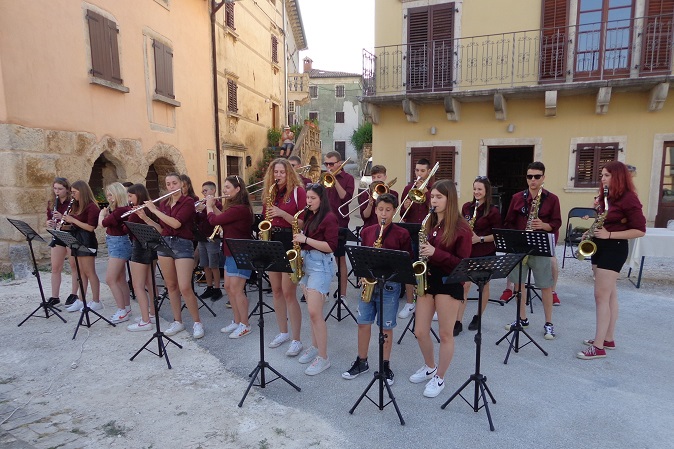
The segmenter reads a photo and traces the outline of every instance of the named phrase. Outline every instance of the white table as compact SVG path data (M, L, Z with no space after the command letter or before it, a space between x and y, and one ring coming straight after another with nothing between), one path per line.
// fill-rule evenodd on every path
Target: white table
M636 288L640 288L645 256L674 258L674 231L663 228L647 228L644 236L633 241L628 259L629 267L628 278L630 277L632 269L639 267L639 272L636 284L630 280L634 284Z

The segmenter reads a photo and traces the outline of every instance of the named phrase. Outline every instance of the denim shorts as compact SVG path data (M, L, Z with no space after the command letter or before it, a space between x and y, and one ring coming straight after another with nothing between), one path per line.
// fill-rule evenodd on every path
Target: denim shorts
M106 234L106 243L108 250L109 257L114 258L126 260L128 261L131 257L132 251L132 245L128 235L118 236L112 236Z
M301 252L303 260L304 275L300 282L300 284L317 291L325 295L329 294L330 284L332 279L335 274L335 266L333 254L329 253L324 253L317 250L304 250Z
M236 264L234 256L227 256L225 262L225 275L231 277L237 277L247 279L251 277L252 270L239 269Z
M219 268L220 264L220 259L222 240L217 238L214 242L204 242L200 241L198 242L199 260L200 265L205 268Z
M172 236L167 237L165 235L164 239L174 254L173 259L182 259L187 258L192 259L194 256L194 249L192 241L183 238ZM157 251L158 256L165 257L172 257L171 255L167 254L160 250Z
M392 329L397 326L396 318L401 288L400 283L391 282L387 282L384 287L383 304L383 313L379 315L383 318L383 329L387 330ZM379 308L379 289L376 285L370 301L366 303L359 299L357 324L373 324L378 314Z

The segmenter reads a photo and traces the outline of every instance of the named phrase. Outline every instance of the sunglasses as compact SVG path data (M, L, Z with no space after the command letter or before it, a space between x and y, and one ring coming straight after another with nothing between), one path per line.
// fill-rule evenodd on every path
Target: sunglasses
M327 167L331 167L337 164L337 162L324 162L324 165Z
M527 174L526 177L529 180L535 179L537 180L541 179L543 175L539 174L533 175Z

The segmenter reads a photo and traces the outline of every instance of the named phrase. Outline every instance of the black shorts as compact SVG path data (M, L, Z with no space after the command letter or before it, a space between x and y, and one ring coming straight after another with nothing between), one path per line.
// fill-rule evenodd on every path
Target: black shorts
M625 239L595 239L593 240L597 247L597 252L591 257L592 264L597 266L599 268L614 271L619 273L628 257L628 241Z
M157 255L156 251L149 249L143 248L142 244L137 240L133 240L133 244L132 253L130 261L135 262L141 264L147 265L151 264L155 260L157 260Z
M443 294L444 295L449 295L455 299L460 300L464 300L464 290L461 283L453 283L445 284L444 279L449 275L438 268L427 264L428 270L427 275L427 293L433 295Z
M292 229L290 228L272 227L270 241L278 241L282 243L285 251L291 250L293 246L292 237L293 239Z
M95 233L83 230L83 229L76 228L72 231L69 231L75 238L87 248L94 250L93 253L84 249L77 250L72 252L72 256L83 257L96 257L98 250L98 242Z

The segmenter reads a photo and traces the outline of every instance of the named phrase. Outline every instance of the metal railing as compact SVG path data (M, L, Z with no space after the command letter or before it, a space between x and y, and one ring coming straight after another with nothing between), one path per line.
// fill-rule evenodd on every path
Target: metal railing
M309 90L309 77L308 73L289 73L288 76L288 88L289 92L306 93L308 96Z
M524 31L378 47L371 53L363 49L363 68L364 96L387 95L417 92L436 92L470 90L482 88L529 86L544 83L560 83L666 75L672 73L674 16L669 15L583 24L574 26Z

